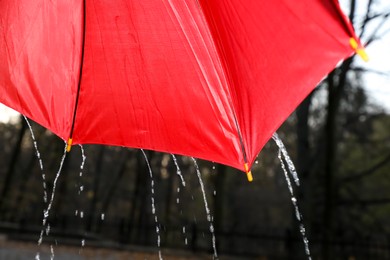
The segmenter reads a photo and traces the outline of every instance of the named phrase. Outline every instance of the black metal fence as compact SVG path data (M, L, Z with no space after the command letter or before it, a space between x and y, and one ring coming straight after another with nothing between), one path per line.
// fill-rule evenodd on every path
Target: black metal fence
M89 231L84 228L82 221L75 221L74 217L50 220L51 228L49 236L45 237L44 241L50 242L54 240L59 244L69 244L80 245L80 240L85 240L87 245L125 249L129 245L135 245L157 247L156 225L148 225L133 227L128 225L125 219L103 220L101 224ZM248 232L215 231L217 252L221 255L228 255L255 258L263 257L267 259L305 259L305 254L303 242L301 236L294 236L289 230L272 228L268 230ZM212 236L208 222L202 223L188 223L181 226L169 226L160 225L161 247L212 254ZM378 237L374 235L367 237L357 237L353 239L335 238L329 242L332 259L390 259L390 236L384 237ZM42 222L27 218L17 223L0 223L0 233L6 235L9 239L37 241L42 227L34 223ZM320 259L323 241L315 237L309 237L313 259Z

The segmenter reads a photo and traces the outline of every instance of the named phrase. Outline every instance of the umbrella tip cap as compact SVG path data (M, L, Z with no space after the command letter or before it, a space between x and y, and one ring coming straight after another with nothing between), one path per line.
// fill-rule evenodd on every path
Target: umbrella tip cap
M350 40L350 45L352 48L356 53L356 54L360 56L363 61L367 62L369 61L369 57L364 47L360 44L359 44L355 38L351 37Z
M249 163L245 163L244 166L245 172L247 176L248 181L251 182L253 181L253 176L248 164Z
M248 182L252 182L253 180L253 176L251 171L250 171L246 173L247 175Z
M66 146L67 144L66 149L66 151L69 152L71 151L72 143L73 142L72 138L69 138L67 141Z

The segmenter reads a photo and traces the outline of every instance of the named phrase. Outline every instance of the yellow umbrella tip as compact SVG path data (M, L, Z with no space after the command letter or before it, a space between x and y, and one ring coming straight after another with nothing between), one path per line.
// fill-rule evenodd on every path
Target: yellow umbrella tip
M249 182L252 182L253 180L253 176L250 170L249 172L245 173L247 174L247 178Z
M367 62L369 61L369 57L366 51L365 52L365 48L358 43L355 38L351 37L350 40L350 45L355 52L360 56L363 61Z
M253 176L251 170L250 171L248 163L245 163L244 166L245 172L247 176L248 181L251 182L253 181Z
M73 139L72 141L72 138L69 138L67 142L67 144L66 151L69 152L71 151L72 143Z

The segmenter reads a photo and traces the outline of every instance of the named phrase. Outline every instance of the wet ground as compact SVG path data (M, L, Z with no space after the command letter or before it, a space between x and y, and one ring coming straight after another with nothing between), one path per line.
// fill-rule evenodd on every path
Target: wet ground
M94 259L101 260L106 259L110 260L139 259L146 259L150 260L159 259L158 254L158 250L154 248L138 247L129 247L125 249L119 249L101 248L94 246L88 246L86 241L86 246L82 247L81 246L53 245L55 260L66 260L70 259L81 260ZM36 242L12 241L0 236L0 260L19 260L36 259L37 252L40 251L40 259L42 260L51 259L51 247L47 243L39 247ZM184 251L168 250L162 249L162 255L164 259L182 260L183 259L212 259L212 256L204 254L197 254L195 255Z

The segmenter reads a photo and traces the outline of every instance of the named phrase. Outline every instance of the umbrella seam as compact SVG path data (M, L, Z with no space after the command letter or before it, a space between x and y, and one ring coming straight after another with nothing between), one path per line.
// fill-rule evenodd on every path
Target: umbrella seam
M71 127L69 135L69 139L72 139L75 123L78 105L79 99L79 92L80 94L82 76L84 61L85 46L86 30L86 0L83 0L83 30L81 46L81 54L80 61L79 76L77 90L75 103L74 110Z
M238 120L236 111L233 100L232 101L230 97L229 102L232 108L234 124L235 124L241 148L244 161L245 164L248 163L248 160L246 151L244 141L242 137L240 126ZM222 59L221 55L217 55L218 60L221 67L221 70L224 74L226 79L227 87L227 91L231 94L228 96L232 97L232 92L230 87L228 87L232 84L231 81L231 77L228 72L226 63L227 62ZM203 8L199 0L196 0L197 3L200 10L200 12L203 22L207 24L206 28L211 28L210 24L206 18L204 13ZM216 39L216 37L209 30L209 35L211 40L214 42L214 46L216 47L216 51L221 54L221 52L224 53L223 49L220 47L218 48L217 42L219 43L220 41ZM245 168L244 164L243 167ZM236 95L235 92L234 95Z

